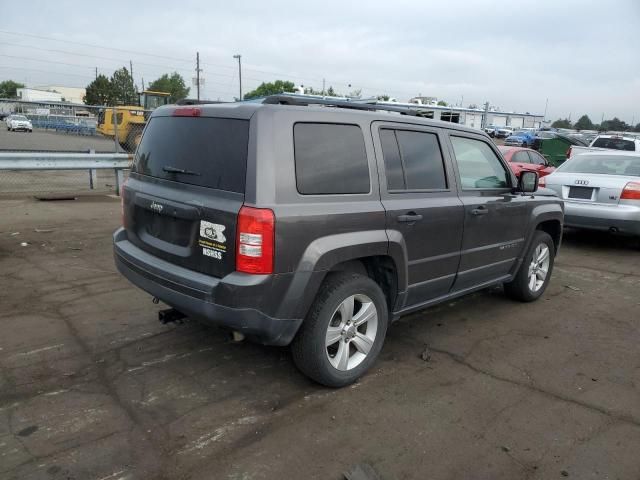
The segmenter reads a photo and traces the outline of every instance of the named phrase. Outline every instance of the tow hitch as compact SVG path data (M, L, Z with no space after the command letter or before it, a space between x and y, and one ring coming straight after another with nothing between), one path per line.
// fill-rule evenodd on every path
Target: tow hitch
M173 308L167 308L169 309L159 310L158 315L159 320L162 324L175 323L183 324L186 317L186 315L179 311Z

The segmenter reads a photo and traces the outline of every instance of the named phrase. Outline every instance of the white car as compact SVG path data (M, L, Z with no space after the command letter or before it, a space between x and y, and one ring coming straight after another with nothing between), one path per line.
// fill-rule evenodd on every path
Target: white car
M30 132L34 131L33 130L33 126L31 121L26 117L22 115L11 115L7 122L7 130L12 131L22 130Z
M564 224L569 227L607 231L640 236L640 152L608 150L601 149L573 156L552 173L540 179L540 185L552 190L563 200L565 209Z
M591 143L588 147L572 146L567 153L567 158L570 158L576 155L591 152L611 150L635 152L640 152L640 139L631 135L624 135L608 134L606 135L598 135Z

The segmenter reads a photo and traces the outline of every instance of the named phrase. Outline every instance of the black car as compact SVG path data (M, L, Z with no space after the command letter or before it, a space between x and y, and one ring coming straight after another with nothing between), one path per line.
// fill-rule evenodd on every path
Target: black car
M259 343L291 346L296 365L311 378L328 386L344 386L354 381L371 367L380 351L390 322L417 310L496 284L504 284L506 294L523 301L537 300L547 287L561 239L563 211L560 199L536 194L538 174L527 171L518 181L486 133L458 125L416 117L410 108L363 104L281 95L253 103L161 107L153 112L136 153L134 166L123 192L123 226L113 234L116 266L130 281L173 308L160 313L167 320L188 316L236 331Z

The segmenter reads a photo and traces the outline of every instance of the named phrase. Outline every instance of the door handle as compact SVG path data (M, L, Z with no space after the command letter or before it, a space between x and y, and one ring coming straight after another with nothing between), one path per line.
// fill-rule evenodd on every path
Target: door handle
M419 214L415 214L414 212L410 212L407 214L403 215L399 215L397 218L398 222L412 223L418 221L422 220L423 216Z
M485 207L481 207L483 206L470 210L472 214L477 216L481 215L485 215L489 213L489 210Z

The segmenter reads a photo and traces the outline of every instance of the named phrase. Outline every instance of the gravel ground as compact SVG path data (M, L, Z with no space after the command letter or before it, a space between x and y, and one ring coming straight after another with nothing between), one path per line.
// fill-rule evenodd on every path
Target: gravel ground
M223 332L191 322L181 326L163 326L157 322L158 306L114 271L110 235L121 219L118 199L94 196L67 202L38 202L32 199L0 199L0 324L0 479L339 479L350 466L366 461L385 479L638 479L640 475L640 331L638 327L640 252L638 241L587 233L567 232L548 291L538 302L526 305L507 300L498 287L404 318L390 329L381 357L371 372L351 387L333 391L314 384L297 372L286 349L231 342Z

